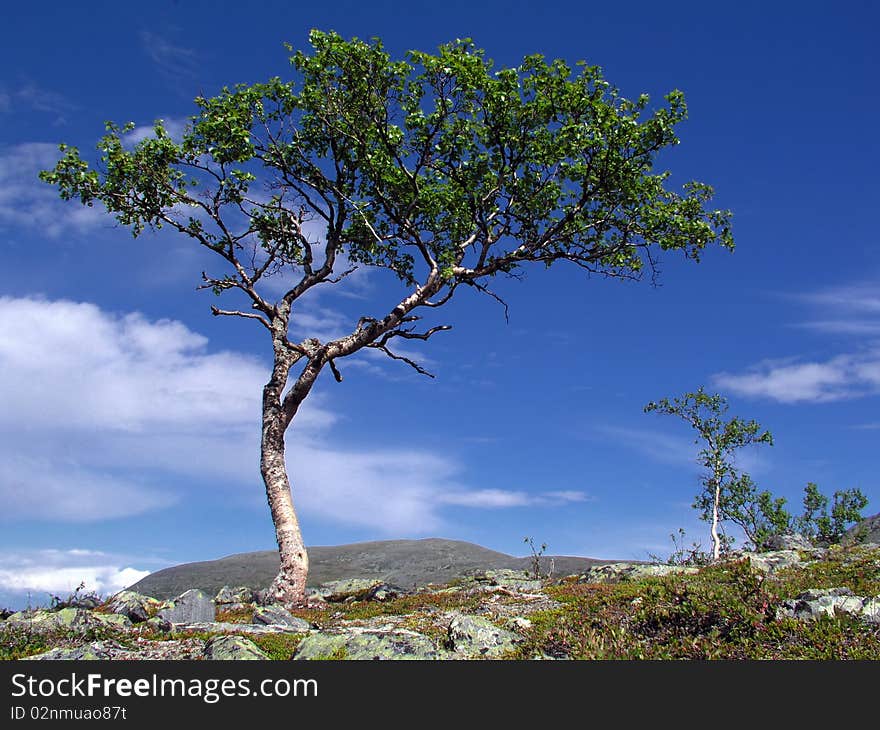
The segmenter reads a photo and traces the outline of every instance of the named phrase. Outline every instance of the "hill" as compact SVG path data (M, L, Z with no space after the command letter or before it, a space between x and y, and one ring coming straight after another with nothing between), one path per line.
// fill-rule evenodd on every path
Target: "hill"
M418 540L397 540L366 542L339 546L316 546L307 549L310 563L309 586L314 587L328 581L352 578L375 578L408 589L427 584L443 584L479 571L504 569L531 570L532 557L515 557L466 542L436 538ZM267 588L278 571L279 561L277 550L237 554L210 561L188 563L156 571L131 586L131 590L161 599L169 599L191 588L197 588L213 596L224 585L249 587L258 590ZM614 561L572 556L542 556L540 569L546 574L552 563L555 575L583 573L593 566Z

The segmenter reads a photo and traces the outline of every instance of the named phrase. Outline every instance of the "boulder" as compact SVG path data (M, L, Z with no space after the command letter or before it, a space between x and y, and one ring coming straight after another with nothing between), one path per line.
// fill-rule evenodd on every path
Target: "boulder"
M773 535L765 541L763 548L768 551L798 550L811 551L816 548L806 537L799 533L789 533L780 535Z
M163 605L157 615L161 618L173 624L204 622L213 622L216 616L215 604L209 596L200 590L191 589Z
M613 583L634 581L651 577L661 577L674 574L693 574L698 572L698 567L667 564L642 564L621 562L595 566L577 578L578 583Z
M270 658L264 653L249 639L238 636L218 636L209 640L206 644L204 652L205 658L209 660L266 660Z
M125 590L113 596L108 603L108 608L112 613L126 616L134 623L147 621L151 616L155 614L161 603L155 599L132 591Z
M382 579L372 578L354 578L327 582L323 583L313 594L328 602L350 602L356 600L368 600L371 593L383 585Z
M780 550L760 553L745 553L745 555L754 569L770 574L773 574L782 569L803 564L803 561L800 554L797 550Z
M104 642L99 641L72 648L57 648L29 657L24 658L32 661L51 660L71 660L75 661L86 660L104 660L111 659L113 655L112 648Z
M824 589L811 589L803 592L794 599L783 602L777 612L777 617L787 617L805 620L814 620L824 617L832 617L840 615L850 615L869 622L880 622L880 597L870 598L855 596L848 587Z
M260 635L285 633L286 634L304 633L310 630L310 626L304 629L298 624L290 626L274 624L270 625L260 624L252 624L225 622L197 622L188 624L173 624L173 630L177 633L189 632L210 633L226 633Z
M324 632L313 633L301 642L293 656L294 660L338 659L361 660L431 660L445 658L443 652L439 651L427 637L419 633L402 629L386 630L376 630L357 628L350 628L336 633Z
M99 628L109 628L124 629L131 626L131 622L126 616L114 614L105 614L97 613L81 608L65 608L58 611L42 609L20 612L13 614L7 619L7 623L26 625L30 630L39 631L64 630L82 631Z
M295 617L286 609L282 606L275 604L256 608L253 615L252 623L257 624L283 626L304 632L308 632L311 626L308 622L300 618Z
M256 602L255 592L250 588L246 586L239 586L235 587L223 586L218 592L214 599L214 603L219 607L230 610L234 610Z
M511 591L523 593L533 593L541 590L543 584L541 580L534 578L533 574L523 570L504 569L488 570L474 573L463 581L463 585L473 584L476 588L486 590L493 590L497 588L505 588Z
M511 653L522 639L518 635L497 626L487 619L482 617L465 615L456 615L451 621L448 631L447 647L458 654L464 654L470 657L479 657L494 658Z

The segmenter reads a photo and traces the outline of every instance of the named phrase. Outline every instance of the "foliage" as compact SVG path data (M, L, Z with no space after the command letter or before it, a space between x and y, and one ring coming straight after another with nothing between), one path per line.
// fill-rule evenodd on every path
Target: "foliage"
M774 618L782 600L794 597L807 588L846 586L861 595L876 595L880 589L880 563L877 552L830 550L828 559L780 571L775 577L758 573L745 561L725 561L701 568L696 574L679 574L611 585L563 583L546 590L562 607L530 616L533 625L526 642L519 650L520 659L541 655L586 659L873 659L880 653L880 625L863 622L847 616L825 617L812 621Z
M861 521L862 517L861 511L867 506L868 500L860 490L852 489L834 492L830 516L827 511L829 498L820 493L816 484L811 482L806 485L803 501L804 514L794 522L798 530L818 543L826 545L839 543L850 525Z
M666 398L646 404L644 412L653 412L680 417L699 433L694 443L705 445L698 453L699 463L708 471L700 478L704 489L696 496L694 507L700 511L701 518L712 523L713 558L717 559L724 548L729 545L729 538L721 532L724 519L734 521L745 529L750 539L758 536L748 534L752 524L743 508L754 503L754 484L748 475L737 470L733 462L734 453L747 446L762 443L773 444L770 431L762 431L756 420L746 421L737 417L723 420L728 407L725 397L717 394L707 394L701 386L697 391L671 400Z
M85 583L83 580L67 597L61 597L50 593L50 605L49 610L58 611L67 608L83 608L90 609L95 608L104 603L104 599L95 591L85 591Z
M690 546L684 546L685 534L684 528L678 528L677 533L670 534L670 538L673 544L673 550L666 559L654 554L648 554L653 563L672 565L691 566L701 566L710 563L711 556L703 550L702 544L695 541L691 542Z
M133 142L133 125L107 122L96 165L66 144L55 167L39 174L67 200L102 206L135 236L167 226L213 252L223 272L203 275L204 287L219 295L230 291L246 300L245 310L212 309L213 314L256 320L270 333L274 356L272 374L263 391L261 467L281 549L281 571L270 589L278 600L302 604L306 581L302 538L292 505L283 456L284 434L325 366L342 382L338 360L370 347L429 376L423 366L391 349L400 340L426 340L449 325L414 330L423 313L446 304L462 285L499 298L487 288L495 275L519 275L524 267L569 262L591 273L630 279L655 271L658 251L677 251L696 262L711 243L733 250L729 211L709 208L714 190L703 182L687 182L679 193L667 189L669 172L654 170L658 155L679 142L675 129L688 115L682 92L674 90L652 111L646 94L629 101L604 78L599 67L528 55L518 67L497 69L468 38L444 44L436 54L414 51L394 61L377 38L367 42L313 29L310 52L296 51L290 58L294 78L225 88L216 96L195 98L198 111L177 141L158 119L152 136ZM406 288L378 317L362 316L349 333L323 343L313 336L296 343L288 338L296 301L320 284L336 283L362 265L390 270ZM279 298L264 281L283 272L289 287Z
M277 634L249 635L248 637L262 651L272 660L290 660L303 638L303 634L293 634L279 633Z

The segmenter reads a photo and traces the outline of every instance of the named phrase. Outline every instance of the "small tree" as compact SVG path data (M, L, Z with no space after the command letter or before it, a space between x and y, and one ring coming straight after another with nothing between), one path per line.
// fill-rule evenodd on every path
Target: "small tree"
M295 78L226 88L216 98L197 97L198 112L178 142L159 121L151 138L127 145L128 127L108 123L97 170L72 147L62 145L63 158L41 178L57 187L62 198L101 204L136 236L148 228L170 227L214 253L226 271L216 275L203 274L204 286L219 294L236 294L244 304L211 312L255 321L268 332L274 357L271 376L263 389L261 469L279 545L281 569L270 590L274 600L294 604L304 599L308 560L292 499L285 461L285 433L325 367L341 382L340 361L370 347L427 374L426 369L392 349L396 341L426 340L450 326L441 323L416 330L414 324L465 288L487 293L496 274L515 275L533 263L546 267L562 261L603 276L632 279L654 269L657 250L675 250L696 261L709 243L733 249L728 211L708 209L712 188L692 181L679 194L665 189L668 172L654 172L655 156L678 141L673 128L687 115L682 92L672 91L662 107L648 114L648 96L628 101L602 77L599 67L582 65L576 73L560 59L549 63L540 55L527 56L518 67L498 69L468 39L443 45L436 54L412 51L402 60L392 60L379 41L345 40L336 34L311 31L312 53L296 52L291 59ZM297 342L288 335L301 299L364 265L393 271L405 289L378 312L363 314L345 335L325 342L311 336ZM283 271L291 282L280 298L270 298L264 280ZM316 222L322 234L308 236Z
M726 399L720 395L706 393L702 387L696 391L671 400L666 398L646 404L644 412L657 412L682 418L699 433L694 443L705 445L698 454L699 462L708 471L700 478L704 488L696 497L694 507L700 510L701 518L711 523L712 555L714 560L719 559L724 540L721 523L733 513L739 516L742 524L749 525L751 520L744 508L753 503L754 484L748 475L737 470L733 462L734 454L747 445L761 443L773 444L772 437L768 431L761 432L761 426L755 421L744 421L738 417L723 420L728 407Z
M830 516L828 510L829 498L820 493L816 484L811 482L806 485L803 498L804 514L793 523L796 528L816 543L825 544L835 544L840 542L849 526L860 521L862 517L861 511L867 506L868 500L859 489L838 490L834 492Z

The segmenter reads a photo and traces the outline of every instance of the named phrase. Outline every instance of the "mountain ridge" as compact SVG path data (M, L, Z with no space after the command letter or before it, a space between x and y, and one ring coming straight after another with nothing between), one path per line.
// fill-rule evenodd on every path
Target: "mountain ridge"
M362 542L336 546L321 546L307 547L310 565L308 587L315 587L328 581L352 578L376 578L407 589L429 584L443 584L479 571L504 569L531 570L534 566L534 558L512 556L468 542L441 538L423 538L415 540L390 540ZM224 585L249 587L255 590L265 590L278 572L279 560L276 549L228 555L214 560L193 562L169 567L150 574L128 588L159 599L169 599L192 587L213 595ZM541 573L545 574L552 570L557 575L581 573L596 565L612 563L617 561L586 557L542 555L539 560Z

